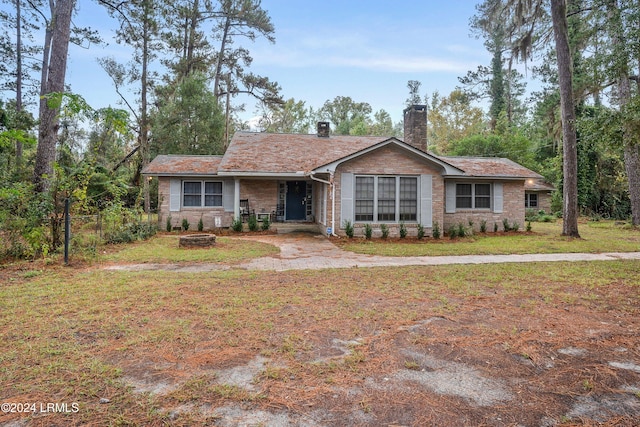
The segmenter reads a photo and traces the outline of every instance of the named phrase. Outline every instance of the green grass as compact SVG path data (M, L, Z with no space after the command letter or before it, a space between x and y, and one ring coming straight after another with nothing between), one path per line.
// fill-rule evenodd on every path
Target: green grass
M522 232L496 235L491 233L477 234L470 238L454 240L446 239L427 239L423 241L391 242L372 240L351 240L340 246L344 249L356 253L389 256L427 256L460 255L516 254L539 253L572 253L631 252L640 251L640 230L618 225L610 221L581 223L579 227L580 240L561 236L561 223L532 223L532 234Z
M279 253L279 249L272 245L254 241L224 237L217 237L216 246L211 248L193 248L185 249L178 246L179 236L160 234L148 240L125 245L120 245L115 252L106 254L99 257L100 261L124 263L170 263L193 262L222 262L233 263L250 259Z

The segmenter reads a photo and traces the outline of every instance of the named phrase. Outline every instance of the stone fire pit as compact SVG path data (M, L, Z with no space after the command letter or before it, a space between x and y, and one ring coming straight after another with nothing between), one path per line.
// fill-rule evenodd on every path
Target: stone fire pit
M215 246L216 235L212 234L193 234L179 237L179 247L202 247L200 248Z

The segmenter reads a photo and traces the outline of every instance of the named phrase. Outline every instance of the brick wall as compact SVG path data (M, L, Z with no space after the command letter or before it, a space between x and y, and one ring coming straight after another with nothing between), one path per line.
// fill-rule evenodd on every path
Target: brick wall
M341 207L341 192L340 185L342 172L360 174L385 175L418 175L425 174L432 175L432 204L433 222L443 223L444 199L444 182L439 168L427 162L415 158L402 148L395 146L387 146L339 165L334 176L334 181L336 185L336 215L335 230L337 234L344 235L343 223L340 217ZM417 227L415 223L407 222L406 225L409 235L417 235ZM354 223L355 235L360 236L364 234L364 223ZM399 236L399 225L389 223L390 236ZM379 236L381 233L377 224L372 224L374 231L374 236ZM330 200L328 198L328 224L331 219ZM431 229L425 228L425 235L431 235Z
M240 179L240 199L248 199L249 201L250 208L257 213L270 213L276 209L278 198L278 185L277 181L273 180L245 179Z
M468 227L469 220L473 221L473 227L475 232L479 231L481 221L485 220L487 224L487 232L493 232L494 228L494 223L498 223L498 229L503 231L503 219L507 218L510 224L517 223L522 231L525 225L524 188L524 181L511 181L509 182L503 182L503 213L496 213L485 210L457 210L456 213L445 213L444 218L442 231L445 232L452 226L461 223Z
M169 212L170 186L170 178L166 177L159 177L158 194L159 199L158 222L158 226L160 230L166 230L167 217L171 217L171 223L173 227L181 227L183 218L189 222L189 230L197 230L198 223L202 217L204 230L212 230L216 228L216 217L220 219L220 223L223 228L230 227L233 219L233 212L225 212L222 207L192 208L182 208L181 211Z

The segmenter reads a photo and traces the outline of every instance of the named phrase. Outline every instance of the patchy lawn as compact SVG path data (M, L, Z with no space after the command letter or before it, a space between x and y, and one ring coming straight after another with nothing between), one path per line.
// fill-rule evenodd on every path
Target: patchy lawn
M367 240L361 237L352 239L343 238L334 240L341 248L356 253L389 256L431 256L454 255L526 254L533 253L576 253L633 252L640 251L640 229L619 225L612 221L602 221L600 222L582 222L579 227L581 239L574 239L561 236L562 228L561 222L553 223L532 223L532 231L528 233L523 231L506 233L478 233L472 237L450 240L446 235L439 240L431 239L379 239Z
M55 411L0 412L0 425L25 420L28 426L117 425L165 426L214 425L324 426L345 425L426 425L551 426L586 425L633 426L640 417L640 261L616 262L512 264L278 272L231 271L202 273L108 271L92 267L74 269L29 263L0 266L0 401L15 404L6 408L24 409L24 404L66 403ZM126 261L139 262L146 243L127 247Z

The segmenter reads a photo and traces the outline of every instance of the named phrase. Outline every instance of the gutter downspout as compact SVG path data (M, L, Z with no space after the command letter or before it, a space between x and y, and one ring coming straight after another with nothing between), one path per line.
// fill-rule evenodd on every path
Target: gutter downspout
M313 173L309 173L308 175L312 180L323 183L331 187L331 197L332 201L331 212L332 217L331 222L331 231L332 229L331 236L338 237L335 231L335 187L333 181L334 173L330 171L330 180L328 181L315 177Z

